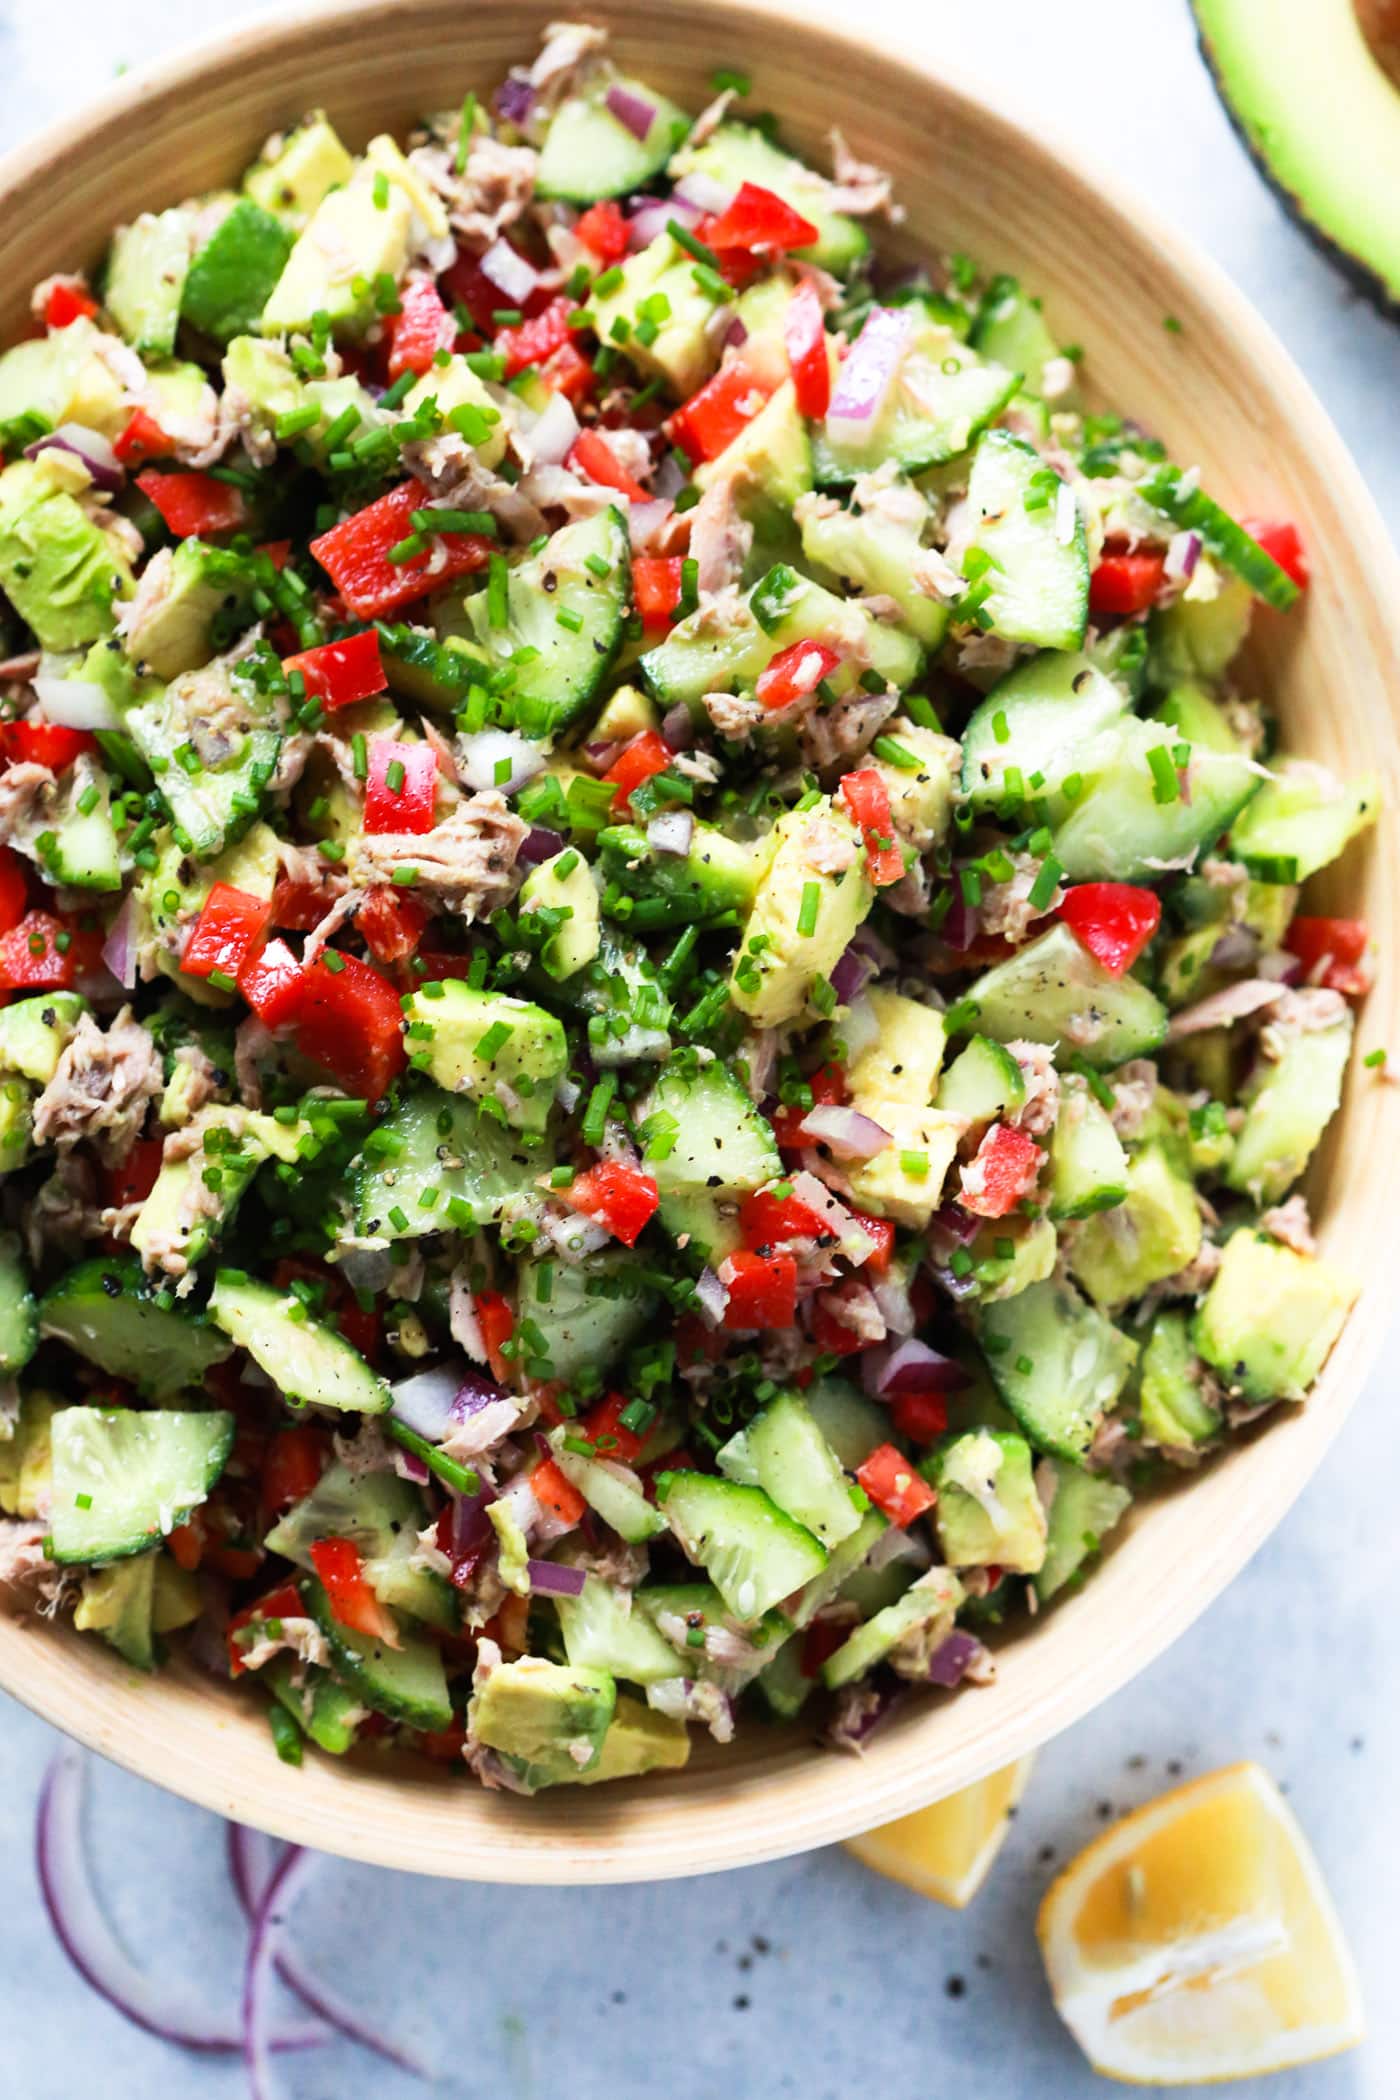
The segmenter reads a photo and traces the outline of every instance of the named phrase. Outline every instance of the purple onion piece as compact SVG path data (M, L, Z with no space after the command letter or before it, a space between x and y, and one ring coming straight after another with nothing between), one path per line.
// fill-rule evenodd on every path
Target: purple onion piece
M689 852L693 838L695 819L690 809L666 810L651 818L647 826L647 840L652 852L670 857L683 857Z
M24 451L24 456L32 460L49 448L64 451L80 459L88 469L95 487L111 494L124 485L124 470L108 440L98 432L78 423L65 423L31 443Z
M939 928L940 937L946 945L960 952L971 946L978 936L978 913L955 891L953 901L945 915Z
M861 1358L862 1384L871 1396L883 1399L905 1393L925 1391L955 1392L963 1389L972 1382L971 1375L962 1364L939 1353L917 1338L910 1336L890 1345L864 1351Z
M646 142L656 118L656 106L620 83L613 83L605 95L605 107L641 144Z
M560 1596L577 1596L581 1594L586 1582L586 1570L532 1557L527 1559L526 1570L532 1592Z
M836 434L853 429L862 436L884 403L902 359L913 325L912 308L872 308L854 345L838 371L827 416L828 427Z
M504 80L494 93L492 100L493 110L498 117L519 127L524 125L530 118L536 98L536 91L527 78L512 74Z
M985 1652L983 1643L973 1635L962 1631L955 1631L948 1635L932 1656L928 1671L928 1681L947 1690L957 1688L967 1670L979 1656Z
M892 1143L891 1133L872 1118L851 1107L819 1105L806 1113L801 1126L801 1134L814 1143L824 1144L834 1157L841 1159L865 1160L874 1157Z
M742 346L748 340L748 329L737 315L730 320L723 337L723 343L726 348Z
M692 748L694 741L694 724L688 703L682 701L677 703L666 712L661 725L663 738L673 752L683 752Z
M532 826L520 843L517 856L518 860L529 865L537 865L552 858L565 849L564 836L544 826Z
M595 777L600 778L608 771L622 748L621 740L603 741L596 740L582 745L580 754L586 767Z
M853 940L831 971L830 982L840 1005L851 1005L875 974L875 965Z
M966 1244L974 1238L984 1221L964 1210L954 1202L945 1205L936 1212L930 1222L931 1235L940 1235L959 1245Z
M476 1368L468 1367L459 1377L458 1387L450 1408L450 1420L457 1423L464 1422L490 1405L506 1396L504 1388Z
M454 1560L478 1558L493 1535L493 1528L486 1513L489 1504L496 1499L493 1490L483 1488L472 1496L453 1496L452 1501L452 1549Z

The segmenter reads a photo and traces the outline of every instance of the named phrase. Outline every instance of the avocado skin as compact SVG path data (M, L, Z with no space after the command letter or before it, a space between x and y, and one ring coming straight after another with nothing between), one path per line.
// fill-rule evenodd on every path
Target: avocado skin
M1218 64L1207 32L1194 0L1188 0L1196 26L1197 44L1227 118L1260 175L1288 215L1359 295L1386 319L1400 319L1400 268L1393 285L1325 231L1324 227L1310 215L1305 200L1278 178L1261 146L1252 135L1247 121L1234 105L1224 69Z

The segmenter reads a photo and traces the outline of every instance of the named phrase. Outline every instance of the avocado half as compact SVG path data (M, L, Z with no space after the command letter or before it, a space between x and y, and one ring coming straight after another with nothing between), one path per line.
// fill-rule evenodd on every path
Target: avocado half
M1368 298L1392 314L1400 314L1400 13L1391 0L1191 0L1201 48L1227 112L1259 168L1291 214Z

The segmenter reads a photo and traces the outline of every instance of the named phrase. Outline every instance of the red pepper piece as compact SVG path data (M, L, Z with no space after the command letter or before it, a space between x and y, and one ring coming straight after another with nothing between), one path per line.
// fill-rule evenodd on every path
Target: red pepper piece
M437 755L429 744L401 742L388 736L377 736L370 742L362 828L369 834L424 834L433 828L439 772Z
M411 514L424 505L423 485L410 479L310 542L310 551L332 579L346 606L360 619L376 619L486 565L495 542L481 535L440 533L421 552L393 562L387 556L414 536Z
M1284 936L1284 948L1301 961L1307 981L1351 996L1360 996L1370 989L1373 976L1369 958L1370 936L1367 921L1331 917L1296 915Z
M1291 521L1270 521L1250 518L1241 520L1242 526L1302 591L1309 586L1310 574L1301 537L1296 526Z
M819 229L770 189L745 181L725 211L706 223L704 239L715 250L740 249L752 252L763 250L795 250L813 246L819 239Z
M378 972L359 959L328 950L303 973L303 986L297 1014L297 1043L303 1053L328 1069L350 1094L372 1101L379 1099L406 1064L399 994Z
M871 766L846 775L840 781L839 792L853 823L861 830L867 855L867 870L873 886L878 889L899 881L904 875L904 858L895 838L887 785L879 772Z
M741 1249L725 1261L721 1273L729 1294L723 1322L727 1328L751 1331L793 1327L796 1315L797 1262L787 1250L777 1249L761 1253Z
M311 1542L309 1553L316 1573L325 1588L332 1612L338 1621L371 1640L379 1641L394 1649L402 1645L396 1621L379 1600L365 1574L362 1556L352 1539L336 1537Z
M237 981L239 991L249 1006L269 1029L275 1030L293 1023L299 1012L305 988L303 967L284 940L275 937L252 952L239 971Z
M631 562L634 606L648 632L662 632L669 627L680 603L683 591L682 561L680 557L637 556Z
M818 641L802 640L783 648L757 677L755 695L766 709L777 712L808 696L839 667L840 657L834 649Z
M934 1505L937 1495L916 1471L910 1461L890 1443L878 1447L857 1470L856 1478L869 1497L897 1527L903 1529Z
M654 1178L623 1160L599 1160L593 1167L577 1174L570 1187L559 1192L564 1202L579 1213L593 1220L626 1246L632 1246L659 1206L659 1192Z
M999 1219L1009 1215L1035 1187L1044 1157L1028 1133L1010 1124L994 1123L984 1135L973 1160L962 1169L959 1202L965 1210L984 1218Z
M285 674L301 673L307 697L319 698L330 711L376 696L388 687L381 659L378 633L372 628L342 640L327 643L282 660Z
M1091 575L1089 598L1091 611L1098 615L1133 615L1152 605L1163 580L1165 557L1159 552L1105 552Z
M1160 925L1161 905L1156 893L1142 886L1106 882L1079 884L1066 891L1057 912L1083 946L1111 975L1122 976L1138 960Z
M244 497L239 489L205 472L192 470L170 471L147 469L137 476L137 485L159 512L169 530L179 538L197 536L202 538L237 530L245 523Z
M771 379L754 375L740 357L725 365L671 416L666 427L673 441L694 464L718 458L764 406L776 388Z
M180 965L182 972L208 980L216 971L236 982L243 966L260 945L271 914L271 901L218 881L213 886L185 942Z
M630 794L648 779L665 770L671 761L673 753L659 732L649 730L641 733L630 742L602 777L615 788L614 807L624 813L630 808Z
M577 239L587 246L605 267L620 261L627 251L628 241L627 223L617 201L605 200L589 207L580 217L573 229Z
M831 385L830 357L821 301L812 282L805 281L796 288L785 313L783 327L785 351L800 413L810 421L825 418L830 403Z
M378 887L370 891L357 913L355 925L378 962L392 963L404 960L413 954L431 917L429 909L419 898L401 889Z
M631 501L644 502L649 500L648 490L624 469L604 436L598 430L586 429L580 433L568 457L568 465L595 483L617 490Z
M431 369L440 350L452 351L456 336L456 323L444 305L435 284L429 277L409 279L400 292L401 312L387 320L386 328L390 344L387 368L391 382L409 371L422 376Z

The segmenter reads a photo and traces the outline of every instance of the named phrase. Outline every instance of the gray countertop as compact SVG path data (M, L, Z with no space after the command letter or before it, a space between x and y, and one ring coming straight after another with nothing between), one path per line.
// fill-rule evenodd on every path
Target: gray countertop
M738 2096L955 2093L959 2100L1078 2100L1100 2090L1052 2015L1034 1946L1032 1918L1049 1874L1116 1811L1137 1804L1181 1774L1257 1757L1282 1780L1317 1850L1361 1967L1373 2035L1354 2055L1272 2081L1275 2100L1390 2100L1400 2059L1400 1918L1393 1895L1400 1850L1400 1807L1386 1785L1400 1758L1400 1640L1392 1610L1400 1436L1393 1371L1384 1363L1332 1456L1268 1545L1210 1613L1171 1652L1069 1735L1045 1750L994 1877L970 1912L954 1915L875 1878L839 1851L692 1882L619 1890L543 1892L465 1888L326 1862L305 1900L298 1929L357 1998L426 2043L453 2100L543 2100L559 2086L585 2100L659 2089L686 2100L724 2090ZM1366 310L1288 225L1235 142L1198 61L1183 0L865 0L861 21L893 47L914 46L999 82L1197 237L1255 301L1303 366L1357 456L1393 531L1400 525L1400 449L1394 444L1400 337ZM5 1702L0 1737L0 2003L8 2013L0 2086L29 2100L142 2100L151 2093L229 2100L246 2090L237 2066L181 2058L127 2026L77 1982L45 1925L31 1868L35 1798L54 1735L19 1707ZM116 1771L94 1771L92 1847L115 1922L144 1962L177 1968L234 2003L241 1943L216 1820ZM0 137L9 144L104 87L118 64L143 59L254 12L238 0L206 0L196 12L163 0L7 0L0 7ZM280 2069L287 2100L328 2100L374 2088L393 2100L423 2089L339 2047Z

